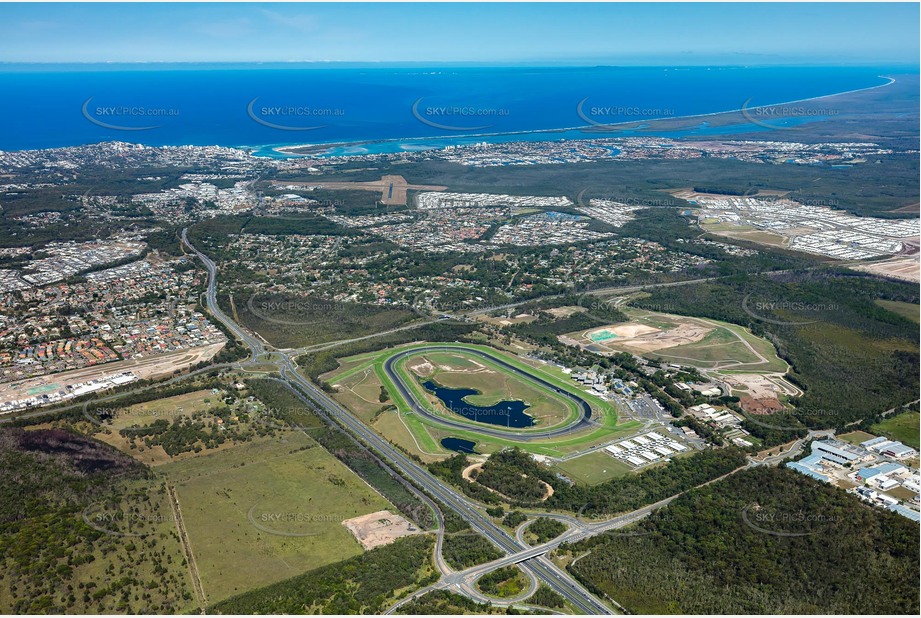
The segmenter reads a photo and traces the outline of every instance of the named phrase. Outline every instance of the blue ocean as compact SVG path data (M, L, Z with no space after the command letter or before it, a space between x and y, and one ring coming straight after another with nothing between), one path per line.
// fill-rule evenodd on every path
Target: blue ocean
M272 146L300 144L337 144L334 154L410 150L472 142L548 139L548 134L532 132L563 129L573 130L550 134L552 139L584 135L577 127L650 119L705 114L809 98L885 84L886 67L869 68L621 67L533 68L381 68L304 65L98 65L53 66L0 64L0 150L16 150L67 146L114 140L156 145L212 145L252 147L268 155ZM696 132L707 133L704 122Z

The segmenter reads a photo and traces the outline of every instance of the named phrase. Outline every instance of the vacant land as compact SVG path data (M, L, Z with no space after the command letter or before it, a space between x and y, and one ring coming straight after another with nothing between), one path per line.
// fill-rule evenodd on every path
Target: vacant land
M851 444L858 445L875 437L874 435L863 431L854 431L845 434L841 434L837 436L840 439Z
M893 440L897 440L916 449L921 448L919 444L919 432L921 432L921 417L918 412L907 412L886 419L872 426L869 431L888 437Z
M183 517L208 602L212 603L361 553L361 546L343 525L343 520L393 507L344 465L303 433L287 432L284 439L260 439L220 452L166 465L160 468L176 489Z
M562 462L555 463L553 467L568 477L580 483L594 485L626 474L631 471L630 466L616 459L605 452L601 450L590 453Z
M390 544L400 537L423 533L418 527L401 516L394 514L387 510L383 510L353 518L343 521L343 525L352 533L365 549L372 549L379 546Z
M719 321L630 308L621 308L631 318L629 323L611 325L584 331L569 333L560 337L561 341L604 353L624 351L668 362L710 370L721 370L784 373L788 366L777 356L776 351L770 343L739 326Z
M866 272L896 279L915 283L919 283L919 262L917 256L912 257L895 257L887 260L851 266L852 269Z
M375 333L398 327L419 317L411 311L356 303L339 303L315 300L291 294L244 294L233 297L220 296L219 301L222 308L244 325L257 333L272 345L281 348L296 348Z
M881 300L876 300L875 302L886 309L913 321L917 324L921 318L921 314L918 313L921 309L918 304L899 301Z

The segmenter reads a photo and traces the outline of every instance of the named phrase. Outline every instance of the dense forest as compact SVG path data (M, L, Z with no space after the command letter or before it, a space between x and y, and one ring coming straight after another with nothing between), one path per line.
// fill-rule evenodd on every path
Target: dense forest
M856 497L783 468L762 467L744 471L679 497L655 516L636 524L633 530L609 532L561 549L576 558L568 569L592 590L610 596L634 613L746 614L919 614L919 530L917 524L899 515L864 504Z

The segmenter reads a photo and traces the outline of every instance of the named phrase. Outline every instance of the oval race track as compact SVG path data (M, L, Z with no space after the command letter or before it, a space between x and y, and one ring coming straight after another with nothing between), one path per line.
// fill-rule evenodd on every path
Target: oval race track
M533 375L510 364L497 357L477 349L457 346L433 346L415 348L398 353L388 358L383 366L388 377L412 411L425 417L440 425L462 430L473 431L494 437L527 441L563 436L581 430L586 429L593 425L591 408L588 402L579 396L562 389L537 376ZM483 358L493 363L531 383L535 383L559 396L574 402L583 414L572 424L545 431L530 431L520 432L499 429L492 425L475 421L465 422L444 417L436 414L416 400L409 388L394 370L395 363L409 356L427 352L449 352L457 351Z

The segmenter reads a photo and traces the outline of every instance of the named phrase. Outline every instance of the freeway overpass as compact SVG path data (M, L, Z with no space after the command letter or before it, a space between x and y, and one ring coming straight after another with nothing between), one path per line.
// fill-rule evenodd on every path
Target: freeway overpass
M388 461L403 476L456 512L480 533L507 554L514 554L527 549L478 510L475 503L443 483L428 471L411 460L346 410L319 388L300 374L289 355L282 353L279 368L282 379L294 387L300 398L308 405L318 405L333 420L345 428ZM586 614L610 614L611 610L562 570L541 554L522 562L522 567L529 576L540 579ZM206 298L207 306L214 316L250 347L252 362L265 352L263 343L239 326L220 309L216 300L217 268L213 261L190 244L185 228L182 232L182 241L206 266L209 276Z

